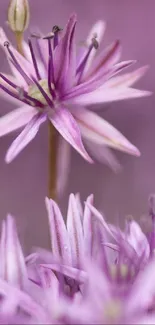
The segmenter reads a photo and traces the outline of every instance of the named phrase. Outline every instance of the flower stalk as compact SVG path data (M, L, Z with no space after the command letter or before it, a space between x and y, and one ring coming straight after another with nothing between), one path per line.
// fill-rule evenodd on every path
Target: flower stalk
M58 133L57 131L51 123L52 122L48 121L48 194L49 198L51 198L55 200L57 200L57 193L56 189L57 185L57 159L58 141Z

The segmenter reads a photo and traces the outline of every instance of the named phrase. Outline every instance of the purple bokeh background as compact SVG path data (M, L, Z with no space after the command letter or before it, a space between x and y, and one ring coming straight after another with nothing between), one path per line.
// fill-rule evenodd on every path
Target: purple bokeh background
M95 195L95 205L106 214L108 220L113 221L119 216L122 220L126 214L133 214L136 219L147 211L147 200L150 193L155 191L155 95L146 98L116 102L103 106L102 116L109 121L116 127L132 142L139 148L142 154L141 158L131 157L127 154L115 153L123 166L122 172L116 176L109 168L97 163L93 166L88 165L73 149L69 183L60 203L63 211L66 212L67 200L70 192L80 192L82 200L93 191ZM99 19L104 19L107 23L107 28L104 39L103 46L119 38L123 46L122 60L135 59L139 62L134 67L150 64L150 68L146 75L137 85L138 88L154 91L155 79L155 39L154 35L155 25L154 15L155 11L155 0L148 0L116 0L46 0L42 1L36 0L30 0L31 10L31 31L36 31L37 27L42 31L46 33L50 31L53 25L57 24L63 26L72 12L78 13L77 41L85 38L92 24ZM47 229L47 217L44 202L44 198L47 192L47 125L44 125L35 139L17 158L11 165L5 165L4 160L5 152L16 134L10 135L0 139L0 200L1 220L10 212L16 216L21 236L25 247L29 250L31 246L39 245L44 247L48 246L49 241ZM9 1L0 0L0 22L7 32L11 35L5 22L7 6ZM1 100L1 108L0 115L12 109L12 105ZM2 51L0 51L0 70L6 71L7 65Z

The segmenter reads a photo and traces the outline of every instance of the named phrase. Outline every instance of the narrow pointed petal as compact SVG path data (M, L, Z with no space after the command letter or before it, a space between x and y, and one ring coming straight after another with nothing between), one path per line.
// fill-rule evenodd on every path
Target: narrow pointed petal
M84 247L83 236L83 230L80 215L77 204L76 199L72 193L69 198L68 210L67 215L67 228L69 235L71 248L72 252L72 256L73 266L75 267L79 265L79 264L83 259L83 251Z
M150 249L148 241L145 235L142 231L140 227L137 222L133 221L131 221L128 226L129 226L129 232L130 233L126 234L126 238L125 238L135 250L137 254L137 255L141 256L143 253L145 259L148 259L150 255Z
M37 112L35 108L30 106L25 105L1 117L0 118L0 137L18 129L26 125L33 117L36 113Z
M89 71L87 76L86 77L87 79L91 77L93 77L95 78L97 74L103 75L104 74L109 70L119 61L121 54L121 46L119 41L116 41L105 49L96 59L92 67Z
M85 109L80 109L73 112L74 116L79 124L79 126L81 130L82 135L90 140L94 143L101 144L99 145L104 144L116 149L126 152L133 155L137 156L141 155L137 148L133 145L118 131L109 123L100 117L96 114Z
M94 201L93 195L91 195L87 198L84 212L83 224L84 238L84 255L88 257L89 258L91 258L92 254L93 244L93 222L92 213L90 209L87 204L88 203L92 205L93 205L93 199Z
M3 250L3 254L1 254L1 267L3 267L3 271L1 274L2 278L9 282L11 284L17 287L23 288L26 283L27 278L27 274L24 257L23 254L18 237L15 222L12 216L8 215L5 225L5 228L2 229L1 246L1 253Z
M71 265L71 249L68 235L66 227L63 218L59 209L57 205L53 200L46 198L46 206L48 214L51 242L53 256L60 260L62 259L62 262L68 265Z
M92 205L87 201L86 203L91 212L95 219L104 229L108 235L110 235L111 238L116 240L116 237L111 230L109 225L105 220L103 214L102 214Z
M149 96L153 93L152 92L143 90L139 90L137 89L124 87L114 88L107 88L103 86L96 90L88 94L82 95L74 99L74 103L76 104L83 105L88 105L104 103L120 100L130 99L134 98L138 98L142 97Z
M53 270L53 271L62 273L64 275L77 281L81 283L84 283L86 281L87 277L86 272L83 271L76 268L65 265L55 264L41 264L42 267Z
M19 135L13 142L7 152L5 160L8 164L9 163L26 147L34 138L38 132L40 125L46 120L46 116L44 115L36 114L30 121Z
M71 148L68 142L61 137L59 137L58 153L57 166L57 189L58 197L62 195L65 190L67 184L70 168L71 152Z
M49 113L49 118L51 121L51 122L58 131L64 138L67 141L72 145L74 149L78 151L83 157L91 163L92 163L92 160L87 153L83 145L79 128L76 122L70 112L64 108L60 108L51 115Z
M73 79L75 75L76 61L76 54L75 47L74 36L76 21L76 15L72 15L69 20L65 30L64 35L60 41L54 52L54 65L55 69L54 73L57 86L63 91L70 88L73 84Z
M120 76L114 77L107 81L104 86L106 88L116 88L114 89L121 87L125 88L126 87L130 87L134 84L145 75L145 74L148 70L149 66L144 66L134 71L124 74Z

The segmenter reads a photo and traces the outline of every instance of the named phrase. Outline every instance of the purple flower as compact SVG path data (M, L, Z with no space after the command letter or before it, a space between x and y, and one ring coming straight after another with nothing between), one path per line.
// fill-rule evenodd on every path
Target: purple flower
M130 238L127 229L124 233L108 224L103 217L93 206L93 196L88 197L83 211L80 205L78 197L71 194L69 203L66 226L57 205L53 200L46 199L46 205L48 213L52 248L52 254L42 250L40 255L42 259L52 260L52 264L39 264L34 254L24 258L18 237L14 218L9 215L2 225L0 248L0 323L13 324L107 324L153 324L155 319L155 287L154 283L155 263L154 258L147 258L142 268L136 269L136 263L131 262L129 253L133 251L131 247L137 252L137 256L143 254L143 246L148 250L146 240L144 245L139 244L144 237L139 231L136 224L130 225ZM115 249L113 257L106 241L108 236L117 242L117 245L111 243L111 248ZM73 289L72 294L67 291L69 287ZM128 233L128 237L123 235Z
M114 168L118 167L112 155L105 146L107 146L127 152L134 155L139 155L138 149L134 146L110 124L95 113L87 110L84 106L114 100L139 97L149 95L151 92L137 90L131 87L146 71L146 67L141 68L133 72L118 76L116 75L125 68L129 67L134 61L119 62L121 51L120 41L116 42L96 56L96 52L98 48L105 26L103 22L98 22L93 28L87 40L86 45L81 49L80 54L76 53L75 40L74 36L76 24L76 16L72 15L62 33L56 25L53 29L53 32L46 37L35 40L37 46L39 61L36 56L33 43L29 38L29 47L24 43L25 54L26 58L22 56L10 45L2 29L0 35L0 44L5 47L5 50L14 76L10 76L0 73L1 80L0 87L8 99L11 95L11 100L21 103L21 107L6 115L0 119L0 137L19 128L25 126L23 130L14 141L8 151L6 157L6 162L11 162L19 153L36 135L42 123L48 118L54 126L66 141L70 144L86 159L90 162L92 162L83 145L81 135L85 140L91 152L90 143L95 144L97 155Z

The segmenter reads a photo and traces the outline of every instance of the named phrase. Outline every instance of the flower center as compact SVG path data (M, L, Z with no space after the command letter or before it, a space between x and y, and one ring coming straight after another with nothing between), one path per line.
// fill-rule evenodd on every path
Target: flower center
M47 102L43 95L38 88L37 85L33 84L34 85L30 85L28 89L28 95L37 100L41 102L42 104L47 105L49 104ZM45 79L42 79L38 81L38 82L43 89L51 100L52 100L52 96L49 90L48 83L49 82ZM51 84L51 87L54 91L54 86L55 85Z
M127 264L123 264L123 263L118 266L119 265L112 265L110 271L112 278L115 280L119 274L122 278L123 279L124 279L128 276L129 272L131 277L134 276L135 271L134 270L133 266L132 266L129 268Z
M121 302L119 300L115 299L113 300L108 303L107 303L106 307L104 311L104 318L105 318L111 322L109 323L112 323L116 321L120 317L122 310Z

